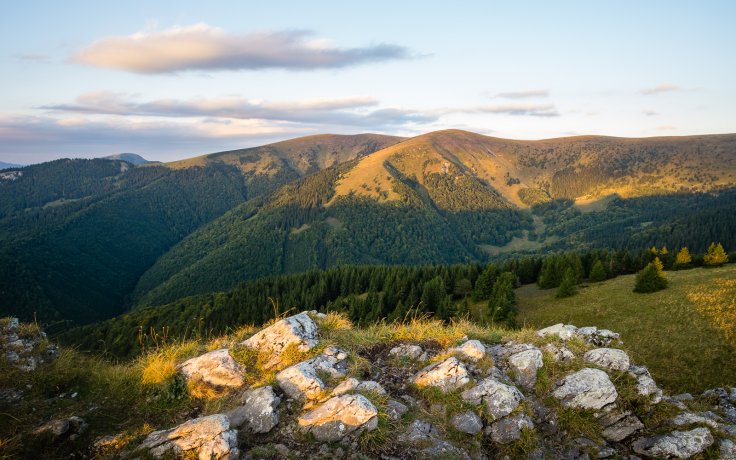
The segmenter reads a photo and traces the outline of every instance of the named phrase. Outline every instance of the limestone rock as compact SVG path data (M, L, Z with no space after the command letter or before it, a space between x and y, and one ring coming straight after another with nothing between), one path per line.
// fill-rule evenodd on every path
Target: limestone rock
M514 415L505 417L493 423L487 431L493 441L500 444L505 444L520 439L523 428L533 429L534 425L531 419L524 413L518 413Z
M431 440L439 435L438 431L428 422L416 418L409 426L406 431L399 436L399 440L404 443L415 444L422 442L430 441Z
M406 358L414 360L420 360L424 352L420 346L416 345L407 344L403 344L393 348L389 352L390 355L395 356L401 358Z
M484 358L486 354L486 349L480 341L476 340L469 340L454 349L457 352L461 359L466 359L473 362L476 362Z
M295 346L298 351L305 352L316 346L318 342L317 337L318 327L307 313L303 312L296 315L285 318L260 331L241 343L271 357L264 365L268 369L279 366L282 361L282 355L288 346Z
M464 401L476 405L485 404L488 413L494 421L511 413L519 404L524 397L519 390L512 386L503 383L489 376L474 387L463 392L461 396Z
M393 399L389 399L386 404L386 412L389 418L395 421L400 419L409 409L407 406L400 402Z
M599 409L607 405L616 401L618 394L613 384L607 374L601 370L589 368L585 368L577 372L569 375L557 383L557 388L551 393L555 398L561 401L564 406L585 409Z
M351 391L362 392L373 392L381 395L385 395L386 391L378 382L372 381L360 381L354 378L349 378L333 389L332 395L335 396L347 393Z
M459 388L470 382L470 377L467 369L464 364L459 361L454 357L450 357L442 362L431 364L420 371L414 378L414 382L418 387L433 386L439 388L445 392L454 390Z
M605 347L616 341L618 341L620 336L619 334L606 329L599 329L595 327L582 327L577 329L577 334L583 337L587 342L597 346L601 346Z
M222 414L217 414L198 418L188 421L172 429L152 432L138 448L148 451L153 458L161 458L167 455L173 455L177 457L182 457L195 453L200 460L223 459L236 459L239 453L237 446L237 431L230 428L229 418Z
M538 370L543 367L543 362L542 353L537 347L511 355L508 359L508 366L512 369L514 378L518 384L527 389L532 389L536 383Z
M244 383L244 375L245 369L232 358L227 349L219 349L188 360L178 366L178 371L188 380L198 381L217 388L221 388L225 387L236 388L241 387Z
M66 438L72 441L76 439L87 430L88 424L81 418L77 416L71 416L71 417L59 419L51 420L35 430L35 434L40 436L45 435L50 436L54 442L55 441Z
M619 371L625 371L629 369L630 365L630 361L628 355L623 350L611 348L598 348L586 352L583 357L586 361L608 369Z
M452 426L459 431L470 434L475 434L481 431L483 427L483 423L480 417L474 411L466 411L452 416L451 422Z
M542 347L543 351L549 353L555 361L559 361L564 362L569 361L575 358L575 356L571 350L564 346L557 346L550 343Z
M537 331L537 335L541 337L552 335L558 336L562 340L568 340L572 338L575 334L577 330L576 326L570 325L564 325L563 323L559 323L552 326L547 327Z
M244 393L241 399L243 405L234 409L227 414L230 421L231 427L236 428L245 424L250 431L254 433L267 433L278 424L279 418L276 409L281 400L274 392L272 386L266 386L249 390Z
M360 429L370 431L376 428L378 423L378 411L368 399L361 395L340 395L332 398L298 418L298 424L301 429L312 433L317 440L330 442L340 440L346 435Z
M347 353L334 347L329 347L324 353L314 358L298 363L283 370L276 374L276 379L281 389L292 398L300 400L317 399L327 386L318 375L318 371L324 372L335 378L343 377L346 372L346 363Z
M672 419L672 424L679 426L683 426L693 424L699 424L706 425L717 430L719 427L718 418L714 413L697 414L686 412L682 412Z
M721 439L719 446L719 458L722 460L736 460L736 443L735 443L729 439Z
M665 458L689 458L702 452L710 446L714 441L712 434L707 428L696 428L689 431L674 431L669 434L645 438L640 438L633 443L632 447L636 453L650 457Z
M647 368L643 366L637 366L631 365L628 373L637 379L637 390L638 394L649 397L652 403L657 404L662 400L663 392L657 385Z
M610 423L602 423L604 427L602 434L606 440L614 442L619 442L627 438L636 432L644 428L643 423L635 416L627 412L618 414Z

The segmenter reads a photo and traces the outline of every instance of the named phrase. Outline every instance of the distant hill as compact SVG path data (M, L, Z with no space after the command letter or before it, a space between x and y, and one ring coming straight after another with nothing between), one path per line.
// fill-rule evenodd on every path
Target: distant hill
M137 154L133 153L121 153L102 157L103 159L114 160L120 160L136 165L140 165L144 164L153 163L152 161L147 160L141 156Z
M10 163L8 163L0 161L0 170L4 169L19 168L24 166L25 165Z
M736 241L736 191L736 135L630 139L590 136L534 141L506 140L455 130L423 134L293 182L260 200L246 202L192 234L165 254L141 278L133 294L134 303L152 305L169 302L182 296L229 289L242 280L344 264L415 264L484 261L502 254L595 247L639 247L666 244L688 244L699 249L712 240Z

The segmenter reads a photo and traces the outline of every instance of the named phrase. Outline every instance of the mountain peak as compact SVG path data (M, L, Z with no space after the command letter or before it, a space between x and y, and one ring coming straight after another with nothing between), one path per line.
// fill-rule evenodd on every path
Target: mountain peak
M105 159L114 160L119 160L127 162L132 164L137 165L147 164L152 162L135 153L120 153L112 155L106 156L101 158Z

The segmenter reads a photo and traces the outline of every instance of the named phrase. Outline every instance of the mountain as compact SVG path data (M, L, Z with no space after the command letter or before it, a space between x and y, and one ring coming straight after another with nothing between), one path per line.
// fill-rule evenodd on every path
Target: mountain
M20 168L24 166L25 165L10 163L8 163L0 161L0 170L7 169Z
M152 163L152 162L135 153L121 153L102 157L103 159L114 160L121 160L131 164L137 165L141 165L145 164Z
M83 160L63 159L27 167L11 177L0 176L0 313L17 315L28 320L35 314L44 322L68 321L83 323L110 317L126 309L130 295L140 277L156 260L193 231L237 205L270 192L312 170L342 159L352 159L396 142L399 138L375 135L343 136L326 135L294 140L262 147L200 157L188 163L162 164L133 167L126 161L101 159ZM250 163L264 167L249 168ZM261 161L259 152L265 152Z
M450 129L408 139L355 160L342 163L287 185L271 194L244 203L190 235L157 260L140 279L132 295L135 305L153 305L170 302L183 296L230 289L242 280L344 264L416 264L485 261L497 255L521 252L598 247L646 247L656 244L688 244L698 251L711 240L736 241L736 191L736 135L726 135L632 139L590 136L533 141L506 140Z

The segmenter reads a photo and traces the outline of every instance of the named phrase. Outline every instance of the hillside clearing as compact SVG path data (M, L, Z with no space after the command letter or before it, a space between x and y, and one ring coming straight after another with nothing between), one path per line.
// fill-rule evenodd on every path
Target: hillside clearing
M594 325L619 332L627 350L634 360L648 366L656 380L666 389L673 392L700 392L706 388L736 384L736 339L734 335L735 322L723 319L733 318L736 313L736 268L732 265L720 268L666 272L670 288L653 294L636 294L632 292L635 276L629 275L582 287L577 295L564 299L554 299L554 290L541 290L534 285L525 286L517 290L520 323L536 328L562 322L579 326Z

